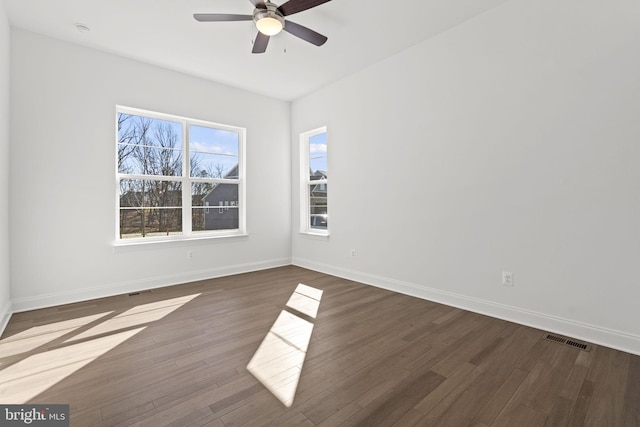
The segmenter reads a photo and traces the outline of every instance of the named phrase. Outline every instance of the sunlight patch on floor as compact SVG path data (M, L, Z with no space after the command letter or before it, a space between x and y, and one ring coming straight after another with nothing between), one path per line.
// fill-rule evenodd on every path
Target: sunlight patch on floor
M39 326L35 326L24 331L0 340L0 358L4 358L22 353L28 352L48 343L98 319L112 313L111 311L99 314L77 318L69 320L47 324Z
M247 366L248 370L277 398L287 407L291 406L293 402L312 333L314 324L286 310L282 310L278 317ZM299 284L287 303L287 307L292 308L312 318L316 318L322 291L305 285Z
M287 307L293 308L299 312L313 318L316 318L323 291L303 284L299 284L287 303Z
M113 312L103 313L35 327L0 341L0 357L13 356L31 351L36 352L12 364L12 359L5 359L0 369L0 401L4 404L24 404L135 335L147 328L150 323L160 320L200 295L196 294L136 306L66 340L56 348L50 349L43 347L39 352L38 348L68 334L72 334L81 327L97 321ZM54 342L48 347L56 347Z
M8 404L23 404L59 382L139 332L145 329L144 327L106 336L101 338L56 349L30 356L0 371L0 402Z
M84 339L107 333L156 321L164 317L200 295L200 294L190 295L136 306L94 327L75 336L67 341L68 342Z

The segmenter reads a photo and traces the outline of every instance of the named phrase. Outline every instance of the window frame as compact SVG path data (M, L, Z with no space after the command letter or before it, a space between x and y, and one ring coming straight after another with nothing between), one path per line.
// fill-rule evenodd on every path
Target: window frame
M157 242L170 242L241 236L246 236L246 161L245 157L246 139L246 128L207 121L120 105L116 105L114 117L115 123L115 159L114 163L115 173L115 240L114 245L119 246L142 244ZM118 127L118 117L120 113L154 119L180 123L182 128L182 174L178 176L132 174L120 173L118 167L118 146L119 142ZM143 237L120 237L120 182L124 179L133 179L180 182L182 190L182 204L180 208L182 212L182 231L180 235L174 235ZM191 125L234 132L238 134L238 177L233 179L227 178L210 178L192 177L190 169L189 134ZM203 182L221 184L233 184L238 186L238 229L192 231L192 183ZM210 206L202 208L208 210Z
M328 137L327 126L323 126L312 130L300 133L300 229L300 233L304 234L322 236L329 236L329 224L326 229L314 228L311 225L310 191L312 185L325 185L327 189L327 219L329 216L328 178L323 178L316 180L311 180L309 172L310 170L310 139L313 137L323 133L327 134L327 147L328 145ZM328 161L328 148L327 150L327 163Z

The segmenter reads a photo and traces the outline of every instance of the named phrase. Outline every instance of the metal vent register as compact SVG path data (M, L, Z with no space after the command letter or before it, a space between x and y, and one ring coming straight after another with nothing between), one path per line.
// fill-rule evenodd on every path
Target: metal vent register
M590 351L592 347L588 344L579 341L574 339L552 334L546 333L543 338L545 340L554 342L565 345L580 349L586 351Z

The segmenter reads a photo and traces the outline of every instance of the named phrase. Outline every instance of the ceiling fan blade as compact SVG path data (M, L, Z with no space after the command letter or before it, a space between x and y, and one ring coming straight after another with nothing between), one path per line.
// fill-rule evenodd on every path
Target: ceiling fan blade
M252 53L264 53L266 50L270 37L260 32L258 32L255 39L252 51Z
M265 6L264 1L260 0L250 0L250 2L255 6L253 7L261 9L265 8Z
M300 38L304 40L317 46L323 45L328 39L327 37L312 30L299 24L287 20L285 23L284 30L295 36Z
M325 3L331 0L289 0L289 1L279 6L277 10L284 16L292 15L293 14L307 10Z
M241 21L248 21L253 20L253 15L225 14L193 14L194 18L198 21L203 22L218 22Z

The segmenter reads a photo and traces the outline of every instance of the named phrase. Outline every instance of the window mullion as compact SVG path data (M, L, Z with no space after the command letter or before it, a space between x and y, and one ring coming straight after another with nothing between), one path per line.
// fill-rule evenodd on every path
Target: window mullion
M152 180L159 181L173 181L182 182L182 176L164 175L154 175L134 174L118 173L117 175L118 181L126 179Z
M183 180L182 205L183 203L182 216L183 232L185 236L190 236L192 233L192 198L191 196L192 188L190 177L191 173L190 168L190 156L189 147L190 143L189 138L189 126L187 122L183 120L182 124L183 128L182 133L183 149Z
M323 178L325 179L313 180L308 179L307 181L308 185L321 184L326 184L328 183L328 179L327 178Z

